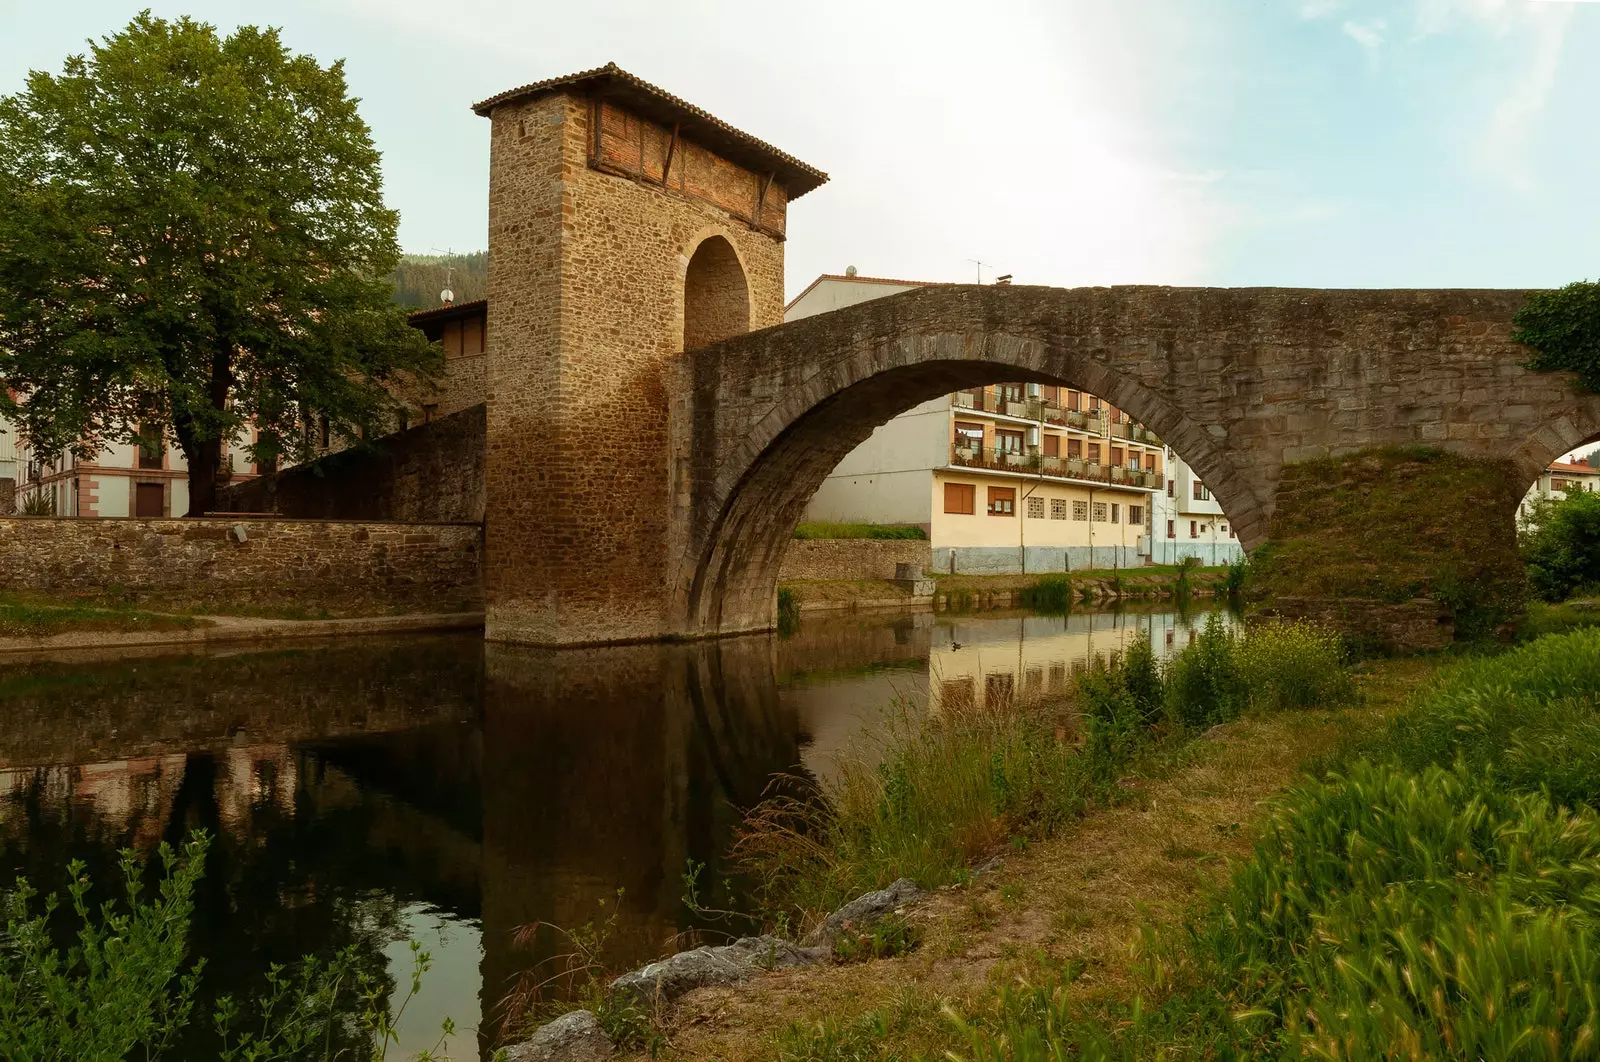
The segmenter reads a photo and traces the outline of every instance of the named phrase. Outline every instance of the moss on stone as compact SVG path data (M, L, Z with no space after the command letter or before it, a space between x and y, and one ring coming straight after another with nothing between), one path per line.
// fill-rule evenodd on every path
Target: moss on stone
M1472 459L1425 447L1384 447L1287 465L1279 483L1268 543L1252 555L1254 581L1270 601L1359 599L1395 605L1422 599L1435 601L1459 641L1484 636L1522 613L1526 595L1525 575L1517 554L1513 514L1522 492L1519 473L1508 459Z

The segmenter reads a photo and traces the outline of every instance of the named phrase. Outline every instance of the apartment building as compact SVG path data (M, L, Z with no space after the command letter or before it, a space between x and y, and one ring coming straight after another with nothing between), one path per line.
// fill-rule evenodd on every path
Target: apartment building
M1245 553L1227 517L1199 476L1169 448L1165 452L1166 477L1164 488L1157 493L1153 507L1152 538L1148 554L1156 564L1177 564L1194 557L1207 566L1231 564Z
M934 567L940 571L997 574L1140 566L1148 553L1153 497L1164 486L1164 445L1152 432L1093 394L1037 383L1003 383L959 392L923 402L883 425L841 461L812 498L805 515L807 520L921 525L930 535ZM786 308L787 321L919 287L920 282L861 277L849 274L821 276Z
M1558 460L1547 467L1529 489L1519 507L1518 513L1519 519L1527 517L1536 501L1565 498L1568 493L1579 490L1593 491L1600 488L1600 470L1586 464Z
M141 431L138 441L109 443L88 460L67 454L48 457L31 452L24 439L17 444L19 473L15 502L20 511L33 497L42 499L48 512L61 516L162 518L186 515L189 503L187 462L174 442L153 425ZM228 448L221 473L225 483L252 478L268 470L251 462L244 443L236 442Z

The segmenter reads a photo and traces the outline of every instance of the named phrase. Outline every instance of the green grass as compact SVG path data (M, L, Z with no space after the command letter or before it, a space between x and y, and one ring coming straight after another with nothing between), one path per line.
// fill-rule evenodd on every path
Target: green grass
M841 756L835 780L821 791L775 796L751 811L735 847L736 860L755 883L764 919L775 924L803 925L861 893L906 876L927 889L965 880L974 862L1004 846L1052 835L1087 811L1118 796L1117 782L1144 756L1242 712L1338 703L1352 693L1334 638L1307 627L1263 627L1248 635L1233 634L1215 618L1195 642L1162 668L1142 643L1124 654L1114 668L1092 671L1080 681L1075 697L981 709L946 706L936 715L921 715L905 706L874 745L859 745Z
M1049 983L1011 988L961 1023L966 1059L1018 1062L1063 1058L1567 1059L1600 1054L1600 783L1600 630L1548 636L1509 653L1466 661L1441 674L1386 730L1360 748L1342 768L1303 782L1281 798L1253 855L1179 929L1148 934L1140 945L1144 971L1133 991L1102 997L1065 990L1077 971L1063 968Z
M1600 626L1600 599L1587 598L1553 604L1537 601L1531 602L1518 628L1519 640L1527 641L1549 634L1596 626Z
M900 540L926 540L927 534L921 527L912 525L887 525L866 523L807 522L796 527L793 537L802 540L827 539L877 539Z
M0 594L0 638L34 638L74 632L188 630L201 625L204 621L189 617L157 614L124 607L107 607L68 601L54 601L24 594Z

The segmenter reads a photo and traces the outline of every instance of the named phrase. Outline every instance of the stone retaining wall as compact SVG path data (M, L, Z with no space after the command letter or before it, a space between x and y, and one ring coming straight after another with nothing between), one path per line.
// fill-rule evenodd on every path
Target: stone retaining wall
M880 579L893 579L899 563L915 564L919 572L931 565L932 553L929 541L905 539L816 539L791 541L783 558L778 577L780 581Z
M25 590L68 595L110 593L154 608L164 602L186 605L272 605L341 611L401 608L439 612L482 607L482 528L475 524L413 524L237 518L174 519L0 518L0 590Z

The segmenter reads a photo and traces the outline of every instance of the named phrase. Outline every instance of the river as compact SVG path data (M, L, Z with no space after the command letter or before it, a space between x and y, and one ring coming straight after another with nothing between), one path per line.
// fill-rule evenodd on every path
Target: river
M810 616L793 635L559 653L486 645L475 635L373 639L251 651L56 659L0 665L0 882L21 874L46 891L61 887L69 858L81 858L98 882L114 881L119 848L147 855L201 827L216 837L197 898L192 948L207 961L206 991L255 995L264 965L352 946L368 967L407 981L407 938L419 939L434 959L421 993L403 1012L399 1058L433 1045L445 1015L461 1026L455 1057L469 1057L509 985L569 949L553 927L607 926L601 955L617 971L654 957L706 924L684 904L684 869L698 863L705 906L738 906L724 860L742 809L758 801L775 775L800 772L826 781L839 753L897 711L921 712L1065 689L1073 671L1147 633L1160 653L1188 644L1195 625L1173 611L1121 611L1049 616L1009 613ZM211 1047L198 1035L186 1054L205 1058ZM516 929L543 923L518 946Z

